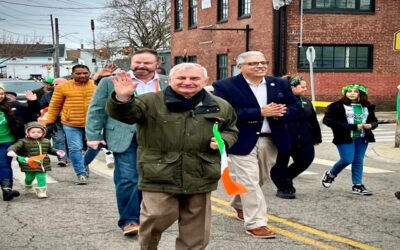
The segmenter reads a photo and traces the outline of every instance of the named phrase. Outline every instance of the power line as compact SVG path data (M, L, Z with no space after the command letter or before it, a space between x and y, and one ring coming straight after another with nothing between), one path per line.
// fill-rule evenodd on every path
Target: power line
M14 5L24 6L40 8L57 9L72 9L70 10L78 9L82 9L82 7L57 7L53 6L37 5L28 4L16 3L11 2L7 1L0 0L0 2L1 2ZM94 9L102 9L115 8L111 6L96 7L92 6L87 8ZM121 7L126 7L130 5L128 5L121 5Z

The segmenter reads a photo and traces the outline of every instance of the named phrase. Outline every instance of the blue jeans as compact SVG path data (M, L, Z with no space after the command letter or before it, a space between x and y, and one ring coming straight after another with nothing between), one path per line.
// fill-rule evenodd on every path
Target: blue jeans
M94 149L90 147L87 147L87 149L85 153L84 160L84 166L88 166L96 157L99 152L99 150Z
M137 157L137 145L135 137L127 150L121 153L114 152L115 167L114 170L114 181L116 189L116 196L118 209L120 217L117 225L121 228L129 224L139 224L140 206L142 198L141 191L138 190L138 180L137 163L136 165Z
M346 167L352 163L352 180L353 184L362 184L363 167L365 154L368 146L368 142L366 142L364 138L358 138L353 141L353 143L347 144L340 144L336 145L340 155L340 160L334 165L330 171L329 171L331 175L336 176Z
M13 144L12 142L7 142L5 143L0 143L0 182L3 181L9 181L11 184L13 181L13 172L11 166L12 158L7 156L7 150L9 146Z
M64 157L61 157L57 156L58 158L58 160L62 160L64 161L68 160L68 155L66 143L66 136L64 131L63 126L61 123L57 122L56 124L55 122L55 129L52 130L51 135L51 136L53 143L54 148L58 150L62 150L66 153Z
M83 141L85 137L85 128L81 127L75 127L64 125L63 124L64 131L66 136L70 159L74 168L75 172L78 176L81 175L88 176L88 174L84 166L83 151L82 153L83 147Z

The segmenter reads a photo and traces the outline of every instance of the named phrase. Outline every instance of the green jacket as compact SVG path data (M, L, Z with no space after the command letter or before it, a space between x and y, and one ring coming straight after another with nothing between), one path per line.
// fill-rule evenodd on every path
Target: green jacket
M136 130L136 126L131 124L127 124L114 119L108 116L105 111L105 108L107 100L111 95L114 90L114 87L110 77L106 77L101 80L95 91L90 104L86 120L86 137L88 141L94 141L105 140L107 144L107 148L112 151L118 153L125 152L131 143ZM163 75L159 75L160 79L160 88L165 89L168 85L167 77Z
M56 155L57 151L56 149L52 148L51 144L49 139L44 138L36 140L29 138L20 139L8 148L8 151L14 151L18 155L26 157L36 156L42 154L49 154ZM42 167L35 168L31 167L26 163L18 162L22 172L43 172ZM46 172L47 171L51 170L50 159L47 155L43 161L42 165Z
M166 91L155 93L150 93L136 97L130 103L119 103L115 98L115 94L108 100L107 109L111 117L130 124L137 123L138 155L139 188L144 191L164 192L182 194L190 194L211 192L217 188L217 184L220 177L220 156L219 151L210 149L210 140L212 136L212 127L215 122L219 123L220 131L227 147L233 146L237 138L238 131L235 125L236 121L236 115L234 110L225 100L207 93L202 101L195 109L184 112L170 112L165 103L171 101L165 96Z

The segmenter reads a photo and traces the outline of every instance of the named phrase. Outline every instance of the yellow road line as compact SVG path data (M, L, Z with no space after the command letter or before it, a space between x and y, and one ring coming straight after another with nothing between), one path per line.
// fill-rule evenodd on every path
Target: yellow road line
M375 247L343 237L332 234L307 226L294 222L272 215L268 215L268 219L272 221L277 222L308 233L316 235L320 237L335 241L361 249L366 250L379 250L380 248ZM228 207L230 206L229 202L225 201L225 200L214 197L211 197L211 200L217 203Z
M287 237L304 243L315 247L320 249L329 250L336 250L340 249L327 244L320 241L291 232L278 227L272 225L268 225L268 227L272 229L275 232L279 234ZM234 218L235 216L234 212L228 211L224 209L214 206L212 206L212 210L214 211L225 215Z

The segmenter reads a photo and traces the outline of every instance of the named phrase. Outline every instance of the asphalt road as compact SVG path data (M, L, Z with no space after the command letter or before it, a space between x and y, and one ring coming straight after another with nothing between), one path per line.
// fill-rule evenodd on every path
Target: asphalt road
M212 218L212 233L208 249L218 250L225 249L387 249L399 249L400 241L400 201L393 196L394 192L400 190L400 164L367 157L365 162L366 170L364 181L368 189L375 193L369 197L356 196L351 193L351 178L349 170L344 170L329 189L322 188L320 181L322 174L338 157L335 146L328 142L324 142L317 147L316 160L306 173L296 179L297 200L285 200L275 197L275 187L269 182L263 188L268 205L269 225L279 236L275 239L255 239L245 233L243 223L235 219L233 211L229 205L229 198L220 187L212 196L213 213ZM0 201L0 249L139 249L137 237L124 237L116 224L117 214L112 177L112 170L108 169L102 161L96 160L91 166L90 184L86 186L75 186L72 167L63 168L55 167L49 172L48 199L39 200L33 195L23 193L21 179L16 166L16 188L22 191L22 195L11 202ZM175 224L164 233L158 249L174 249L177 228ZM329 137L329 133L324 130L324 137Z

